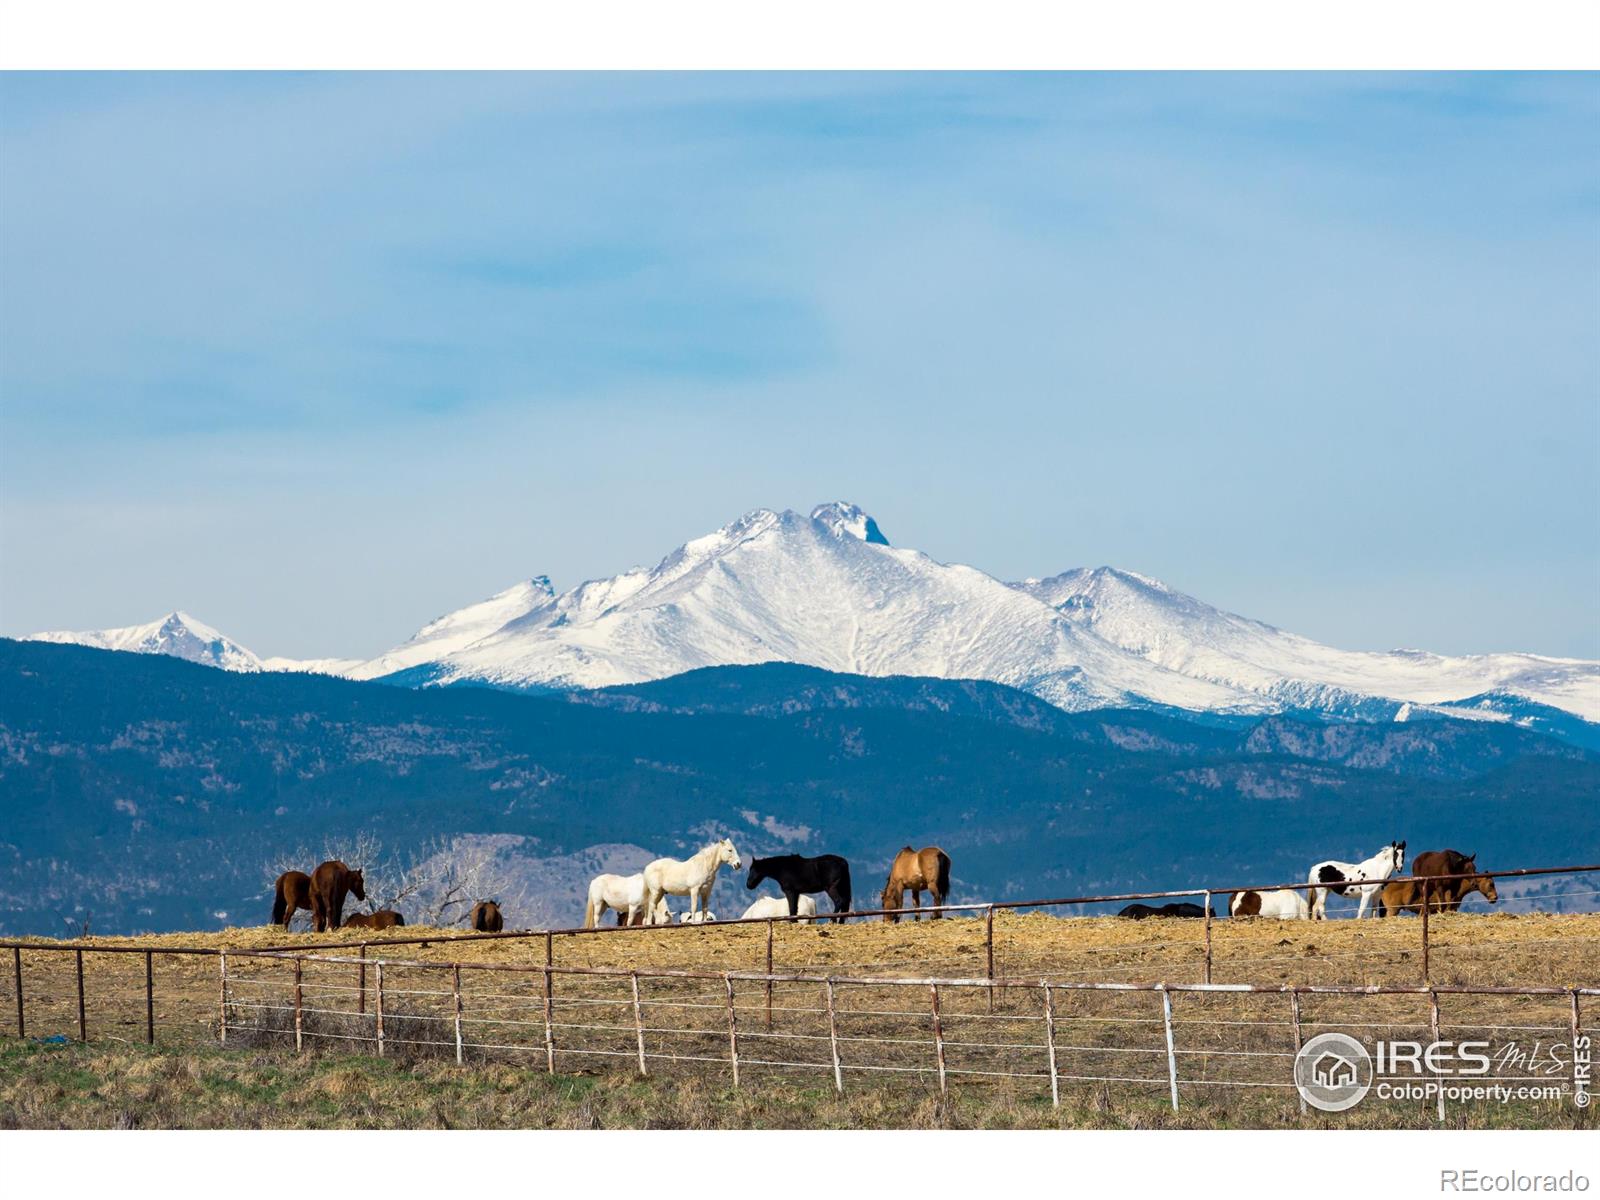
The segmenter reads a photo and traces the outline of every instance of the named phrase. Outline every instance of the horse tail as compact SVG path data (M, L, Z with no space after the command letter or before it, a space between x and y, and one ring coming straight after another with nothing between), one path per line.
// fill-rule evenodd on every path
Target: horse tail
M272 913L272 923L276 925L283 924L287 907L284 882L281 876L275 883L275 895Z
M599 914L596 908L596 900L592 889L586 903L584 922L584 928L589 929L595 928Z
M948 854L939 849L938 858L937 884L941 897L941 903L947 903L950 891L950 876L951 860Z

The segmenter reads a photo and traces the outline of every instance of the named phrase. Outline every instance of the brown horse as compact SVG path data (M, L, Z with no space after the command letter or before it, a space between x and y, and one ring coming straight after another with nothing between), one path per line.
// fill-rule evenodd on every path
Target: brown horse
M300 909L311 910L310 876L303 872L291 870L280 875L274 883L274 903L272 913L272 923L287 929L295 912Z
M1420 911L1421 880L1430 877L1460 875L1467 878L1437 880L1429 884L1428 891L1430 908L1434 911L1458 911L1465 897L1475 891L1483 895L1489 903L1497 903L1498 895L1493 879L1480 873L1475 861L1476 855L1464 855L1453 850L1423 852L1413 862L1413 879L1417 881L1417 905L1406 905L1408 911Z
M932 905L936 908L944 903L949 891L951 859L943 850L937 847L927 847L917 852L907 845L896 855L883 893L880 907L886 910L885 922L897 923L906 891L911 890L914 908L919 910L914 918L920 920L921 892L926 890L932 893ZM936 920L943 915L936 911L930 915Z
M503 917L497 901L479 901L471 911L470 922L473 931L497 933L503 930Z
M363 876L361 870L352 870L343 861L331 860L319 865L312 874L310 881L310 894L314 931L321 932L338 929L342 923L343 907L348 894L352 894L359 900L365 900Z
M1383 917L1409 911L1420 914L1423 905L1425 884L1427 889L1427 903L1430 911L1457 911L1466 895L1474 891L1480 892L1492 904L1498 899L1493 879L1481 874L1467 879L1432 882L1428 877L1393 880L1387 883L1378 896L1376 907L1378 916Z
M371 913L353 915L344 921L342 928L364 928L378 931L405 926L403 915L395 910L386 909Z

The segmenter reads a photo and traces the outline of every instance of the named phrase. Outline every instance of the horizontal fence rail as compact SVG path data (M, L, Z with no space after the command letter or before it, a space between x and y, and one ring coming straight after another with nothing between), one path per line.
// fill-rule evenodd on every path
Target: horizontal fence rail
M1416 1036L1501 1029L1581 1035L1580 998L1600 995L1597 987L1394 986L1120 983L1011 979L1003 1012L989 1012L980 998L993 984L988 977L893 978L815 973L576 967L378 959L377 1018L337 1006L338 985L308 984L322 968L359 965L360 957L262 950L230 956L224 974L223 1037L296 1045L323 1038L377 1054L405 1053L464 1062L526 1055L550 1073L600 1060L648 1076L667 1069L726 1070L736 1089L769 1071L814 1073L842 1093L850 1077L912 1075L944 1094L954 1084L1005 1081L1038 1088L1060 1107L1063 1083L1150 1087L1178 1110L1183 1094L1201 1088L1293 1089L1292 1062L1312 1029L1379 1028ZM1515 1024L1466 1019L1503 1015L1496 1008L1441 1020L1441 998L1521 999L1544 1007L1514 1011ZM761 986L782 988L781 1021L765 1031L752 1020ZM1526 1075L1503 1069L1486 1082L1578 1086L1575 1062L1567 1074ZM1288 1000L1288 1011L1216 1008L1214 1002L1267 1002ZM1308 1002L1357 1001L1366 1007L1308 1012ZM1377 998L1414 1004L1372 1011ZM342 1018L345 1024L307 1024L308 1016Z
M394 1005L396 972L435 971L438 963L381 957L402 946L439 947L491 939L543 939L543 964L459 962L451 969L470 983L488 970L508 979L535 977L538 987L527 1022L541 1034L537 1048L551 1071L559 1055L578 1052L557 1046L564 1015L586 1001L572 994L574 980L607 978L616 968L556 962L558 940L585 935L697 930L708 936L750 925L764 930L764 946L740 943L764 968L708 972L636 962L641 979L709 982L718 993L712 999L727 1016L728 1051L753 1068L764 1062L754 1050L762 1037L779 1037L785 1017L784 991L806 986L821 990L909 984L931 991L926 1019L941 1080L982 1069L960 1058L976 1047L958 1034L961 1023L976 1018L959 1010L972 988L980 989L983 1015L999 1017L1014 989L1049 988L1046 998L1093 994L1137 993L1159 988L1165 996L1195 991L1211 995L1289 995L1298 1005L1299 997L1496 995L1549 998L1570 995L1575 1009L1583 989L1496 986L1471 982L1476 971L1488 982L1508 978L1496 955L1502 948L1534 946L1546 956L1594 936L1562 936L1562 930L1543 925L1535 938L1476 942L1445 937L1445 968L1436 967L1428 904L1423 904L1415 929L1421 937L1406 950L1400 925L1385 933L1377 950L1370 934L1363 934L1364 946L1347 951L1307 946L1302 951L1255 950L1253 956L1240 955L1237 948L1252 944L1222 927L1223 965L1247 982L1218 982L1214 977L1213 898L1248 890L1270 891L1309 886L1301 883L1225 889L1209 888L935 906L904 911L903 916L943 913L981 916L981 946L962 945L942 959L919 953L915 946L866 952L869 961L824 963L778 964L774 932L802 921L825 932L831 915L758 918L703 924L552 930L516 930L493 934L439 932L398 938L265 946L192 946L134 942L110 945L88 941L0 940L0 955L9 950L11 979L17 1036L25 1036L44 1020L47 1030L73 1029L79 1042L95 1034L156 1043L158 1026L169 1027L180 1012L187 1017L182 1029L198 1027L185 983L203 959L218 958L220 983L213 977L212 1032L224 1033L230 1006L254 1003L246 996L232 994L245 964L271 962L315 964L318 974L337 967L349 977L325 985L341 1005L345 999L365 1032L339 1035L353 1041L372 1040L379 1054L405 1048L396 1022L405 1019ZM997 945L995 913L1187 896L1204 898L1204 919L1174 926L1193 930L1192 941L1162 936L1136 943L1110 939L1104 944L1039 949L1038 933L1030 932L1020 943L1014 932ZM335 1036L316 1030L317 1021L344 1008L323 1008L316 998L324 984L309 978L289 983L282 999L292 1022L287 1034L301 1047ZM1318 973L1373 975L1372 964L1384 952L1390 956L1377 976L1400 975L1404 983L1363 984L1265 983L1263 974L1307 973L1307 964L1319 964ZM473 1013L471 995L461 996L466 1008L449 1014L443 1042L467 1058L475 1043L465 1033L492 1019ZM1426 877L1426 887L1481 875L1501 879L1593 873L1599 864ZM639 1013L631 1013L631 997L622 997L628 1006L621 1029L632 1035L622 1053L638 1058L640 1038L651 1032L640 1020L656 1001L642 996ZM1145 975L1145 982L1121 982L1106 978L1107 969L1092 965L1099 955L1123 952L1131 946L1138 951L1110 970ZM759 1020L743 1019L724 991L737 987L756 992ZM618 947L683 947L692 955L715 943L673 942L671 933L664 941L604 943ZM822 944L799 932L786 935L785 953L798 950L809 959ZM24 955L44 954L58 962L69 953L65 971L25 969ZM901 932L915 942L940 926L907 922ZM906 967L959 966L952 974L925 970L915 980L900 975ZM1519 961L1539 971L1526 977L1544 982L1550 976L1538 958L1525 953ZM848 1052L851 1034L826 1029L803 1036L837 1040ZM1181 981L1173 977L1179 965L1199 978ZM882 909L848 914L853 917L884 916ZM97 966L104 956L123 966L110 969ZM980 963L971 956L981 954L981 978L969 970ZM1584 962L1583 958L1550 958L1548 962ZM516 1017L507 1029L523 1029L523 1017ZM826 1016L826 1004L817 1010L818 1023ZM1075 968L1063 970L1062 953ZM1165 961L1151 962L1148 954L1163 956ZM973 928L964 922L946 929Z

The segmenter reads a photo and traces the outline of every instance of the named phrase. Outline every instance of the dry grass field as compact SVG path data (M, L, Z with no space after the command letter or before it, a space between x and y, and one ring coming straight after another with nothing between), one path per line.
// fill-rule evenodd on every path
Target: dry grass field
M994 925L996 975L1019 986L985 987L941 986L937 1042L929 987L872 984L878 978L982 978L988 960L982 919L774 927L774 971L867 980L835 987L831 1029L824 984L777 982L769 1017L764 983L733 980L731 1032L727 972L766 970L765 926L678 928L554 937L555 966L640 972L637 1009L630 975L554 974L551 1012L556 1074L547 1074L542 937L466 941L450 931L396 930L431 944L368 948L368 964L305 962L301 982L303 1055L294 1055L292 961L229 954L229 1044L219 1049L220 972L217 958L159 952L193 945L241 952L290 942L353 958L354 938L262 928L138 939L152 954L156 1049L145 1048L144 955L94 952L132 943L95 938L84 953L86 1046L37 1044L30 1039L78 1034L75 955L38 949L22 952L28 1041L7 1043L0 1120L10 1124L689 1126L1250 1126L1439 1124L1432 1105L1368 1101L1342 1116L1303 1115L1288 1080L1296 1033L1288 995L1171 993L1181 1106L1171 1111L1160 993L1053 991L1061 1107L1052 1107L1044 992L1022 981L1200 982L1204 971L1203 921L1079 919L998 912ZM1408 918L1361 922L1215 921L1211 935L1214 982L1415 986L1421 981L1420 922ZM1600 915L1453 914L1432 919L1430 971L1434 985L1593 986L1600 982ZM1533 1046L1568 1040L1569 998L1444 994L1440 996L1441 1034ZM1331 1030L1428 1040L1431 1020L1427 995L1302 996L1301 1036ZM1588 1121L1568 1100L1450 1107L1444 1124L1564 1126ZM375 1057L377 960L385 960L385 1059ZM0 970L0 1017L15 1032L12 963ZM456 1067L454 962L459 962L464 1069ZM296 1109L273 1098L307 1091L328 1101ZM729 1042L738 1041L742 1086L733 1089ZM661 969L712 973L707 979L650 976ZM835 1091L834 1045L844 1093Z

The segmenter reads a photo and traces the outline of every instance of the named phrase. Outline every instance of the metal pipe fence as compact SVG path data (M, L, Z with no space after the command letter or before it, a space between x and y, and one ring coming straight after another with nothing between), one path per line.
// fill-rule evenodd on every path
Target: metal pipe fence
M1065 987L1079 977L1126 973L1153 975L1148 955L1160 952L1168 961L1159 964L1161 978L1192 969L1204 985L1216 983L1217 949L1231 949L1213 928L1211 897L1243 890L1279 890L1306 884L1275 884L1246 889L1202 889L943 906L922 910L983 916L984 1003L991 1013L1018 976L1034 976ZM556 938L578 938L589 934L676 931L656 945L694 947L696 943L670 940L693 930L713 937L750 925L763 926L765 971L761 977L761 1023L767 1031L773 1028L778 979L838 978L840 968L851 964L827 963L823 973L805 976L806 963L787 963L788 973L780 972L775 949L775 930L806 918L777 917L703 924L505 932L498 934L430 935L330 944L272 946L260 949L103 944L78 942L0 941L0 951L11 950L17 1036L25 1036L29 1025L24 996L24 953L73 953L77 1038L87 1041L91 1025L98 1033L107 1026L126 1027L126 1040L134 1040L139 1032L127 1014L140 988L143 996L143 1041L156 1042L158 979L185 975L181 964L191 959L224 955L295 954L325 950L354 952L356 1014L367 1014L370 1000L369 955L406 945L446 947L467 940L544 938L543 1025L554 1028L555 975L583 969L570 962L556 968ZM1193 941L1180 938L1140 942L1135 962L1118 967L1092 963L1094 955L1126 952L1125 944L1074 948L1071 964L1050 960L1050 952L1020 946L1014 937L996 944L995 912L1185 896L1203 896L1206 915ZM1546 931L1522 944L1502 939L1479 946L1446 941L1446 969L1441 976L1433 953L1438 937L1424 903L1417 928L1421 985L1450 983L1451 979L1504 976L1500 957L1506 947L1523 944L1546 950L1558 939ZM1221 963L1252 978L1307 961L1301 955L1225 956ZM125 955L143 956L142 980L127 970L111 971L111 988L100 985L108 972L100 968L93 990L85 981L85 959ZM1345 953L1319 951L1314 961L1328 973L1339 974L1341 959L1348 960L1347 974L1369 967L1373 953L1370 949ZM1498 879L1600 872L1600 865L1531 868L1481 873ZM938 959L918 954L915 961L924 968L969 963L967 956ZM896 973L898 962L883 960L854 964ZM931 923L911 924L918 930L937 928ZM546 1059L553 1062L554 1050L547 1040ZM851 916L882 916L884 909ZM1433 878L1439 880L1471 878L1465 875ZM824 914L815 928L827 929ZM970 979L970 972L956 972L957 977ZM1182 923L1160 923L1176 930Z
M984 1082L1038 1089L1060 1107L1063 1084L1125 1085L1151 1089L1176 1108L1199 1088L1291 1090L1293 1059L1312 1031L1359 1028L1435 1041L1442 1032L1509 1030L1578 1036L1583 1030L1579 997L1600 995L1600 988L1539 986L1296 985L1076 982L1013 978L998 1011L988 1008L989 977L919 977L615 968L380 960L376 1009L406 1022L401 1037L339 998L353 990L346 984L309 983L357 958L266 951L230 957L226 986L247 997L224 1004L225 1038L351 1044L357 1049L468 1061L542 1059L547 1072L624 1061L641 1076L679 1069L726 1071L735 1088L748 1087L770 1072L812 1074L845 1092L848 1080L891 1075L915 1077L940 1092ZM1567 1075L1526 1075L1515 1063L1478 1082L1577 1082L1573 1062ZM780 994L772 1028L753 1027L769 984ZM1493 1021L1496 1002L1514 1003L1516 1023ZM315 1005L301 1004L301 989L315 989Z

